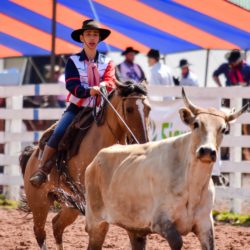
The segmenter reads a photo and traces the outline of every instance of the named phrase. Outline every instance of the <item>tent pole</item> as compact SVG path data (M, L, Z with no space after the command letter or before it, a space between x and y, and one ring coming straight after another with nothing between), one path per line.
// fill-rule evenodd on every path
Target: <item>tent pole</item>
M31 65L34 69L36 73L42 82L42 83L46 83L46 81L43 76L40 72L38 68L31 57L29 57L28 60L29 61Z
M205 87L207 87L208 77L208 69L209 63L210 49L207 49L206 61L205 70L205 80L204 78L205 82Z
M52 13L52 37L51 50L50 65L51 63L50 78L50 82L54 82L55 81L54 77L55 69L55 58L56 60L55 52L55 48L56 30L56 7L57 1L55 0L53 0Z
M245 49L244 53L245 55L245 60L247 60L247 55L248 49Z

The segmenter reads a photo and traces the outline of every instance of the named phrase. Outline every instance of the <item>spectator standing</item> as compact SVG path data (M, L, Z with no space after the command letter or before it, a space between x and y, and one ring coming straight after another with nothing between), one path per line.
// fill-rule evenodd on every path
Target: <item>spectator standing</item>
M147 54L148 59L148 63L150 67L150 71L151 75L150 77L149 84L154 85L170 85L170 86L174 85L173 78L173 76L169 67L168 66L161 63L160 62L160 54L159 50L151 49L150 50Z
M179 85L186 86L198 86L198 79L196 75L190 70L189 66L191 65L188 61L187 59L181 59L179 63L179 67L181 70L181 78L179 82Z
M244 86L249 86L250 84L250 65L247 64L243 59L243 55L240 50L235 49L226 54L225 57L226 58L228 62L222 64L215 70L213 74L213 78L216 83L220 88L222 85L219 76L224 73L226 80L225 86L235 86L239 85ZM243 148L243 159L246 160L250 161L250 149L248 148ZM250 128L249 124L243 124L242 127L242 131L243 135L249 135L250 133ZM224 100L224 105L228 107L230 106L229 101L228 99ZM249 99L243 99L243 105L247 102L249 102Z
M125 56L125 60L120 64L116 66L116 78L120 81L124 82L125 81L132 80L136 82L136 83L140 83L141 81L145 80L145 75L142 69L139 64L134 63L135 55L136 55L140 52L137 50L133 49L133 47L127 47L122 53L123 56Z
M219 76L223 73L226 79L226 86L244 85L245 86L250 84L250 65L246 64L246 63L243 59L243 54L238 50L232 50L232 51L226 54L225 56L228 61L229 62L221 64L215 71L214 70L213 77L214 81L216 82L218 86L222 86Z

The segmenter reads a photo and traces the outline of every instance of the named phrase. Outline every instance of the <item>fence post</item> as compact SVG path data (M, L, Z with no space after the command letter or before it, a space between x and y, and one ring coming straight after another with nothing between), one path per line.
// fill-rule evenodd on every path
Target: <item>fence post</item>
M242 174L239 172L233 172L235 173L230 173L230 187L237 188L241 188L242 186ZM235 162L241 162L242 158L242 151L241 147L231 147L230 150L230 161ZM232 200L231 198L231 205L230 209L232 212L241 213L241 199L237 198L233 198ZM233 136L239 136L242 134L241 131L241 125L240 123L236 123L231 126L231 129L230 134ZM230 100L231 104L230 103L231 108L236 108L234 109L239 110L242 106L242 99L240 98L235 98Z
M21 133L22 131L22 120L20 119L15 119L14 117L10 120L6 120L5 127L5 132L14 133ZM6 98L6 108L9 109L13 109L20 110L21 113L22 111L22 107L23 107L22 103L23 97L21 96L13 96L15 97L10 97ZM16 156L20 154L21 150L21 142L9 142L5 144L5 155ZM18 185L12 185L8 186L5 186L4 191L4 193L8 199L19 200L20 188ZM20 175L20 170L19 165L18 165L10 164L12 165L5 166L4 169L4 174L9 176L8 178L12 179L11 178L11 176L16 176Z

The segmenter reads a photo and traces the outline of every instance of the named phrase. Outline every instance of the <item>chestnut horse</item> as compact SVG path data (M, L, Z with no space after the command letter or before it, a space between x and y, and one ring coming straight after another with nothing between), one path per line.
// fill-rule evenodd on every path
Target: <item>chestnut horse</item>
M128 133L128 129L124 125L109 105L107 105L104 124L98 127L95 122L90 127L88 132L81 142L78 154L70 159L68 163L68 170L69 174L76 183L81 183L84 187L84 181L85 169L101 149L117 143L126 144L126 137L131 137L131 133ZM52 203L48 196L49 192L58 186L58 172L55 167L53 168L48 181L39 188L32 186L29 181L30 176L36 171L39 163L38 159L39 149L38 148L31 150L24 150L20 158L20 163L24 176L24 188L26 195L28 205L33 215L34 229L35 236L40 249L46 250L46 233L44 229L47 216ZM150 106L147 97L146 89L144 85L135 85L130 82L122 83L118 83L110 100L110 102L126 123L140 143L144 143L148 141L148 134L147 130L149 121ZM62 236L66 227L74 222L80 212L76 209L68 207L62 203L61 211L52 219L53 228L53 232L57 245L57 249L63 250Z

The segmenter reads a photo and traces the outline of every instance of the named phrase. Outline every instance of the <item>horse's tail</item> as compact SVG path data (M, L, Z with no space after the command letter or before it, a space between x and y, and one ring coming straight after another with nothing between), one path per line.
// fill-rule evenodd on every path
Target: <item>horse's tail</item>
M35 150L37 149L37 146L31 145L27 146L26 146L22 152L19 157L19 162L23 176L24 176L27 163L30 157L34 151Z

